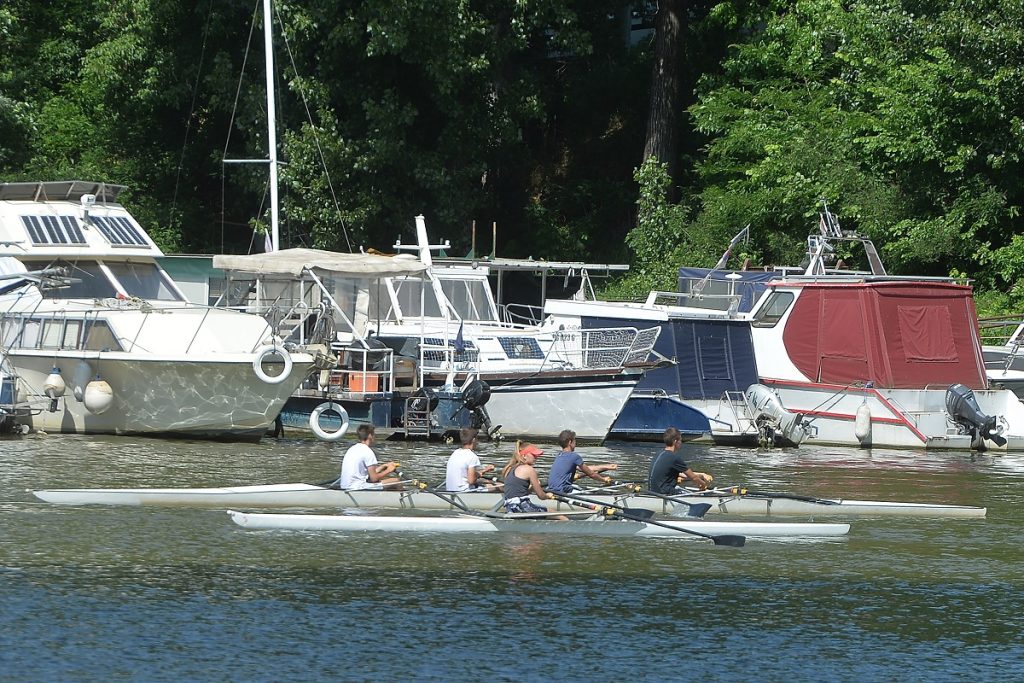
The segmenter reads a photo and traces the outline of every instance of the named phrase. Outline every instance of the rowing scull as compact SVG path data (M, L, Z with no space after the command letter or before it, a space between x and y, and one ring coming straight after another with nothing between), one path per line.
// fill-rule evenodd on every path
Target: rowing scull
M235 507L260 508L356 508L450 510L456 508L428 492L415 490L403 491L352 490L346 491L305 483L207 488L115 488L34 490L33 495L46 502L70 505L142 505L222 508ZM916 516L958 518L982 518L987 514L984 507L904 502L810 498L772 494L745 493L728 490L713 490L705 492L691 492L677 497L678 503L634 493L586 493L603 503L648 510L667 515L686 516L690 504L708 503L712 505L708 513L743 516ZM453 494L459 503L475 510L493 509L500 503L501 495L496 493L475 492ZM543 501L550 509L571 510L568 504Z
M227 510L233 521L240 526L250 529L274 529L300 531L375 532L510 532L533 534L546 533L603 536L640 536L692 538L679 531L688 530L711 535L737 535L766 538L809 538L845 536L849 531L849 524L828 523L757 522L667 521L660 526L637 521L596 519L561 521L541 519L505 519L472 515L440 516L319 515L271 513L250 513Z

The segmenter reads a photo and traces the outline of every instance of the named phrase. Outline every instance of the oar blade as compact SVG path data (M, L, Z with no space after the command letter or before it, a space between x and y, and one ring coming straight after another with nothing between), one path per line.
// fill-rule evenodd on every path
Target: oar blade
M689 504L689 508L687 512L686 517L702 519L712 506L711 504L703 503L698 504Z
M647 509L635 508L629 508L621 514L623 517L630 518L640 521L645 521L650 519L655 515L655 511Z
M745 544L745 537L738 535L713 535L709 537L713 540L715 545L729 546L734 547L743 547Z

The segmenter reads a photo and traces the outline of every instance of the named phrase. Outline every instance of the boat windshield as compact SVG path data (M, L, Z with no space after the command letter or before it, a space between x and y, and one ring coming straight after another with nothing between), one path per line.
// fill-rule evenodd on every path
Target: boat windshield
M167 275L153 263L122 262L106 264L123 288L127 295L149 300L170 301L182 301L180 297L171 283Z
M441 318L441 312L437 300L429 282L411 278L409 279L397 279L393 281L400 309L403 315L407 317ZM394 312L389 310L384 319L389 320L396 320Z
M117 290L106 274L95 261L57 261L52 263L40 264L26 264L29 269L49 267L61 267L67 270L68 276L72 281L68 286L44 290L44 296L61 299L97 299L113 297L117 296Z
M469 321L481 321L494 322L498 320L496 311L492 300L489 296L489 289L486 280L451 279L439 278L444 293L461 319Z

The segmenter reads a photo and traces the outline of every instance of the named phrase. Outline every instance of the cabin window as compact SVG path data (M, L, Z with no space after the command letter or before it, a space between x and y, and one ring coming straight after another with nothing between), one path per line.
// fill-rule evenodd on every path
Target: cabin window
M445 295L461 319L472 321L497 321L497 316L489 298L489 289L485 280L460 280L440 279L440 284Z
M44 320L42 326L42 331L41 348L54 349L60 348L60 343L63 337L64 320L61 319L57 320Z
M95 261L80 261L76 262L56 261L52 263L42 263L34 262L25 264L30 270L48 267L60 267L64 268L72 282L66 286L52 288L48 287L43 290L43 295L49 298L64 299L96 299L114 297L117 293L113 284Z
M40 338L41 321L38 319L27 319L25 321L20 344L20 348L36 348Z
M419 280L394 280L397 297L402 314L406 317L415 317L440 318L442 314L430 283ZM421 292L423 296L421 307Z
M11 316L3 318L0 322L0 343L5 348L17 348L20 344L19 338L22 328L22 318L17 316Z
M165 301L181 301L181 297L176 292L167 275L154 264L150 263L139 263L126 262L122 263L110 263L106 264L121 285L127 295L143 299Z
M900 336L903 342L905 356L908 361L925 362L958 362L958 355L953 333L952 322L948 308L944 306L898 305L898 315Z
M85 331L83 336L84 340L82 347L86 350L99 351L119 351L123 350L114 335L112 330L107 322L102 320L86 321Z
M793 292L773 292L755 314L751 324L755 327L762 327L769 328L777 325L795 299Z

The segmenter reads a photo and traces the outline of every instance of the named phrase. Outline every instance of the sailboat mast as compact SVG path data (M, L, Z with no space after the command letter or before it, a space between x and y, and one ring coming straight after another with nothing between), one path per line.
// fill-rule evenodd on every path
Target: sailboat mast
M271 233L271 250L275 251L279 249L278 176L278 164L276 130L276 104L274 84L274 62L272 32L271 0L263 0L264 22L265 56L267 108L269 163L270 177Z

